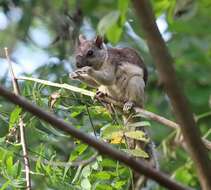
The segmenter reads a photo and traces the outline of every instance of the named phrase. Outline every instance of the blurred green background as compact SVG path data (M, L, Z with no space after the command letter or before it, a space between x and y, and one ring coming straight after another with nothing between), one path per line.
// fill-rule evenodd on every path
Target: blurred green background
M130 1L126 0L53 0L49 1L37 0L0 0L0 83L12 91L11 78L8 71L8 66L4 53L4 47L8 47L13 64L14 70L17 76L28 76L60 83L67 83L91 90L86 85L69 79L67 74L75 69L74 62L74 53L76 40L79 33L83 34L88 38L92 38L97 34L104 35L108 46L119 47L133 47L143 56L149 72L149 79L146 89L146 109L170 119L175 120L168 97L160 84L157 72L152 58L149 53L142 31ZM211 140L211 49L211 0L196 1L192 0L151 0L156 16L159 29L175 61L174 66L176 70L178 79L189 101L197 123L203 136ZM57 164L73 161L82 161L92 157L95 151L81 142L61 132L54 129L46 123L23 111L22 112L26 126L27 141L30 157L33 189L39 190L50 189L82 189L86 190L93 189L128 189L130 182L130 170L119 163L104 156L97 156L94 162L87 165L73 166L68 165L62 166ZM44 109L53 112L77 128L94 135L92 124L94 125L98 138L102 138L103 132L118 128L117 124L104 108L87 97L62 89L55 88L28 81L19 81L22 95ZM17 127L20 112L19 108L0 98L0 190L7 189L24 189L24 173L21 152L21 147L15 135L11 133L13 127ZM151 134L157 148L161 170L167 173L180 182L196 189L200 189L198 180L193 163L186 151L181 147L180 131L173 131L165 126L150 121L150 127ZM53 107L48 106L52 103L52 93L59 94ZM151 189L164 189L156 184L151 184Z

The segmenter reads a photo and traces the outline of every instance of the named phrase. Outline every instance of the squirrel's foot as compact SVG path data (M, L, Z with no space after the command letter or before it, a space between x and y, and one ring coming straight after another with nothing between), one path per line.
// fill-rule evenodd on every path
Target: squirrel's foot
M82 67L84 68L78 69L70 73L69 74L69 78L72 79L79 79L80 80L87 76L90 69L90 67Z
M123 112L127 113L131 113L130 112L134 106L134 103L132 101L128 101L124 104L123 108Z
M101 100L107 96L108 96L108 94L98 90L95 95L94 98L94 99L99 100Z

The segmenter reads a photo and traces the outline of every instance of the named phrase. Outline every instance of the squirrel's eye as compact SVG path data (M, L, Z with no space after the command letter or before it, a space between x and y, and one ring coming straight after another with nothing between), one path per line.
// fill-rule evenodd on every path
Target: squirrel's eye
M92 56L93 55L93 51L91 50L90 49L87 53L87 56Z

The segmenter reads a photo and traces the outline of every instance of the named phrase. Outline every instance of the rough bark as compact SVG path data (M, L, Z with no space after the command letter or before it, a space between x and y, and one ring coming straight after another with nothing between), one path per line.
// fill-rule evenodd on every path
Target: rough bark
M151 54L154 59L159 75L161 81L164 86L167 93L169 97L176 117L181 127L181 130L191 156L194 161L199 177L201 185L203 190L211 190L211 163L208 157L208 153L200 137L200 132L197 127L187 101L177 81L175 71L173 67L173 60L171 56L159 31L155 21L155 17L149 0L132 0L133 4L138 16L143 32L144 30L145 35Z

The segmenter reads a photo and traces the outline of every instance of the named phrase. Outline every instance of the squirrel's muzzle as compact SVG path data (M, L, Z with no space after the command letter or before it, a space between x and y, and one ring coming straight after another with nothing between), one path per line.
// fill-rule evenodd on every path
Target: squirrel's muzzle
M79 55L77 56L76 57L76 66L77 68L81 68L87 66L92 66L91 62L89 62L89 60L83 58L83 57Z
M83 66L83 60L82 56L78 56L80 55L76 56L76 66L77 68L81 68L85 66L84 64Z
M81 68L84 67L82 63L80 62L76 62L76 66L77 68Z

